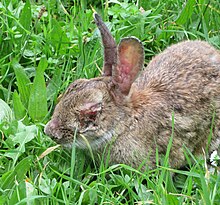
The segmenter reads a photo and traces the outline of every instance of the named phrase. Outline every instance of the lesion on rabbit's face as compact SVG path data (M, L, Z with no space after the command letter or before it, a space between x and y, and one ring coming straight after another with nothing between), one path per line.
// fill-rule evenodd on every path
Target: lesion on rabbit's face
M54 113L50 122L49 121L45 128L45 132L49 135L52 136L54 140L66 146L72 146L72 142L74 141L74 134L76 138L75 140L76 146L83 149L87 147L87 143L85 139L87 140L92 148L96 148L107 142L111 139L114 134L112 129L111 129L113 121L114 112L118 112L114 108L112 99L107 87L109 85L98 78L96 78L92 80L86 80L84 79L73 82L68 88L60 100L55 109Z

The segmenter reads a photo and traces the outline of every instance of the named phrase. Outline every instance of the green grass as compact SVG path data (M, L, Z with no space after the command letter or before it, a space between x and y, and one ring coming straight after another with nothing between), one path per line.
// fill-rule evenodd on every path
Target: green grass
M220 174L216 170L209 172L206 168L206 161L202 158L198 159L193 157L186 149L186 156L190 165L186 171L169 169L168 156L171 143L168 147L168 151L163 164L154 170L148 170L141 172L126 165L119 165L109 166L103 162L99 167L89 162L82 153L74 148L69 152L59 147L52 147L56 144L43 133L44 124L49 120L58 97L66 88L69 83L79 78L91 78L98 75L102 67L103 58L99 34L93 21L92 12L90 5L100 13L110 29L118 43L122 37L131 36L136 36L143 42L145 49L145 59L146 65L152 57L171 44L186 39L203 39L220 49L220 5L219 0L184 0L122 1L110 1L48 0L35 1L1 0L0 5L0 134L0 204L126 204L197 204L216 205L220 203ZM44 5L46 10L39 19L38 15Z

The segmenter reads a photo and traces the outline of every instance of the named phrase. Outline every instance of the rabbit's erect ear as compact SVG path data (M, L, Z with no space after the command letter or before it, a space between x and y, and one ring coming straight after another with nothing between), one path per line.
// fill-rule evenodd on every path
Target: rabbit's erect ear
M139 72L143 67L144 61L144 50L142 44L138 39L134 37L129 37L131 38L123 38L118 46L118 54L117 65L113 70L112 77L112 81L115 86L116 84L116 89L118 89L119 93L121 93L124 95L128 95L132 84L136 78Z
M106 76L111 76L113 67L116 65L117 57L117 45L114 39L109 30L105 24L102 20L100 16L96 13L94 13L94 19L97 26L101 34L104 50L104 56L103 75Z

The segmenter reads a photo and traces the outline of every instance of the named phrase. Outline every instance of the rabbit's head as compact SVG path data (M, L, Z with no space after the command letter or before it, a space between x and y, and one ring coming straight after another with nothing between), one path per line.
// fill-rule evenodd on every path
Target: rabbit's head
M105 25L97 14L94 14L95 21L101 33L104 50L104 63L103 74L101 77L90 79L80 79L73 82L68 88L57 105L51 120L48 123L45 128L45 133L51 136L59 143L71 146L75 135L76 137L76 145L84 149L86 146L85 138L89 143L91 147L97 147L110 140L120 128L119 125L124 124L120 121L126 121L125 117L126 103L129 99L131 87L139 72L142 69L144 60L144 51L142 45L138 39L132 37L122 39L118 46L116 44L114 39ZM84 138L80 137L80 135L86 137Z

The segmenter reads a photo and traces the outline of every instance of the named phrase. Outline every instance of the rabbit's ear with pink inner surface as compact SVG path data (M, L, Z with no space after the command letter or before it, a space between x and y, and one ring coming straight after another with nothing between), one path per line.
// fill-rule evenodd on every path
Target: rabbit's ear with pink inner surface
M121 40L120 44L118 46L117 61L117 65L113 68L112 75L112 81L115 86L115 91L116 91L115 95L119 95L122 94L126 96L128 95L132 84L136 78L139 72L143 67L144 61L144 50L142 44L137 38L133 37L128 37L130 38L125 38Z
M144 50L141 42L137 38L133 37L126 38L122 39L120 43L117 48L116 43L112 35L107 27L98 14L94 12L94 19L97 26L100 32L102 39L104 50L104 61L103 76L112 76L112 83L114 86L113 93L116 98L122 98L128 95L132 84L136 78L139 72L142 68L144 63Z

